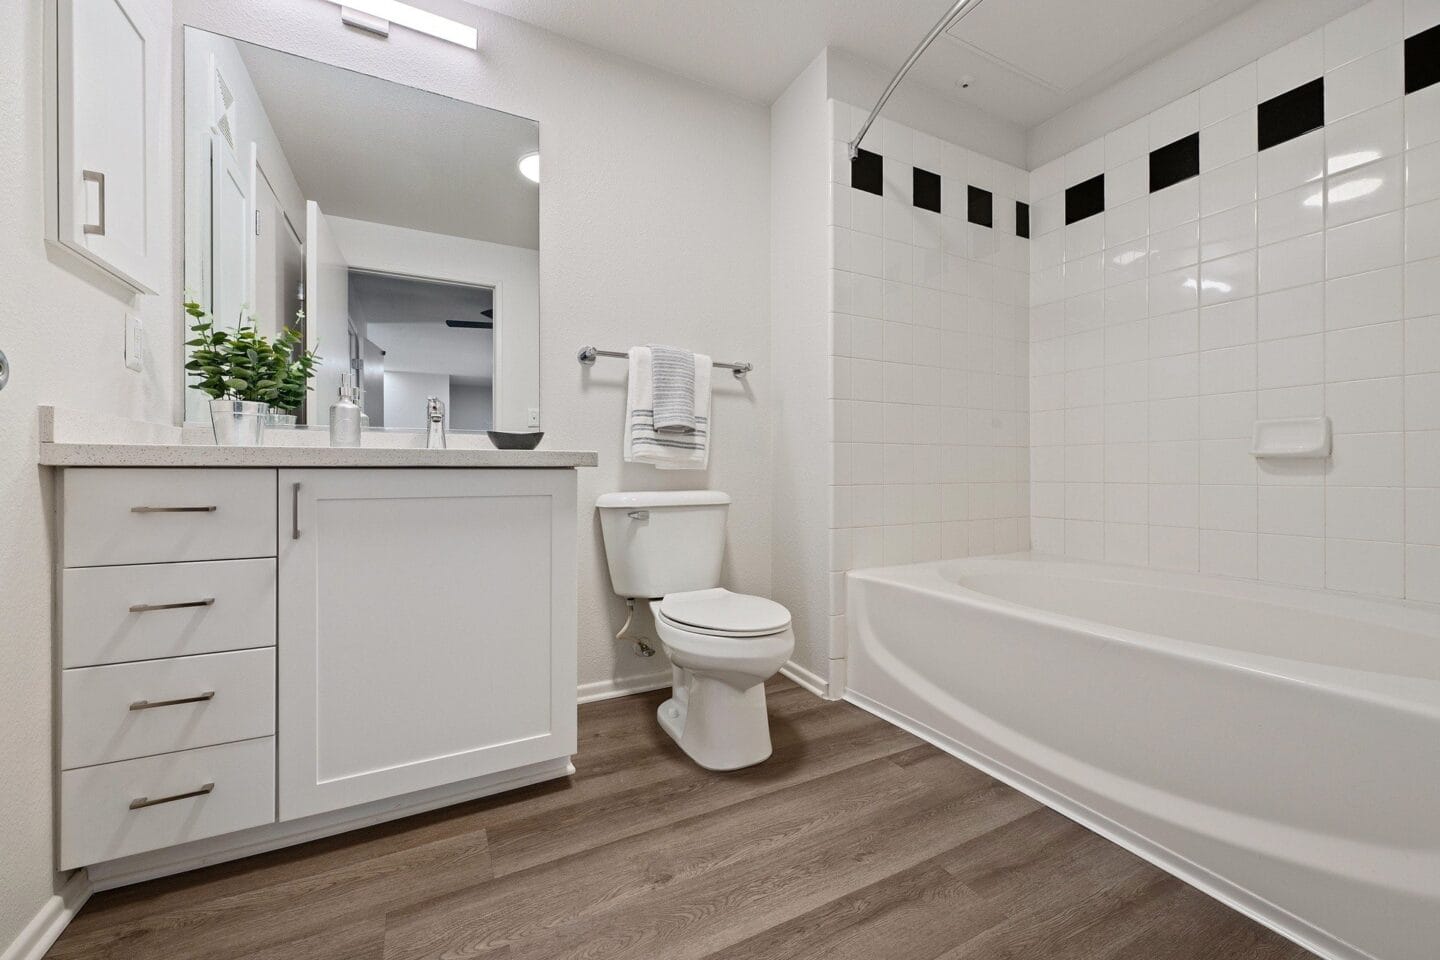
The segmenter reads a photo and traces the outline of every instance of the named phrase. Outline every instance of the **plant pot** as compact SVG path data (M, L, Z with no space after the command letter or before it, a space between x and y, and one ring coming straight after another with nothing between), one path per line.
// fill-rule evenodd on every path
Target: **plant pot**
M298 424L298 415L291 413L286 413L279 411L273 410L266 415L266 429L294 429Z
M215 441L219 446L263 446L265 424L269 413L269 404L262 402L227 400L211 400L209 404Z

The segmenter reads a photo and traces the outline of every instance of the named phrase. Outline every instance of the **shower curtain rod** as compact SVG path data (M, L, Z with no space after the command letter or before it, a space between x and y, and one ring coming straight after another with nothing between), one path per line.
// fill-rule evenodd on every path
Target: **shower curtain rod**
M862 140L895 90L925 51L944 30L970 8L978 5L982 0L957 0L947 11L915 48L886 87L856 136L848 145L849 157L853 161L858 155L858 151Z

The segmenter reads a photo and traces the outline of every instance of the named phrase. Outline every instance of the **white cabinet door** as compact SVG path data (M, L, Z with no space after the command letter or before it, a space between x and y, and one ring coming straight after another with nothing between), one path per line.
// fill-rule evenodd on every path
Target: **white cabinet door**
M569 470L280 470L278 589L278 783L280 820L288 820L571 755L576 747L575 474Z
M149 22L145 6L130 0L55 0L54 110L55 212L52 238L141 292L154 293L156 269L161 255L154 192L159 189L160 99L167 89L160 52L168 41L165 25Z

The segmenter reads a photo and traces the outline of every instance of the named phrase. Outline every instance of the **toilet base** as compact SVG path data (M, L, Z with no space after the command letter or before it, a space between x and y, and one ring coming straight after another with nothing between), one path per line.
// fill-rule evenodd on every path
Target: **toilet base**
M696 675L692 672L677 670L677 681L672 697L661 704L657 711L657 721L687 755L703 768L715 771L728 771L755 765L767 759L772 753L763 680L741 688L724 679Z

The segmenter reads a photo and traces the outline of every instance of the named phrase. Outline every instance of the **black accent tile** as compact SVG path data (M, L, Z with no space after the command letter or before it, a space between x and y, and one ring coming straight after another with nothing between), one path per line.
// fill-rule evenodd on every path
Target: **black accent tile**
M913 167L913 206L939 213L941 212L941 177L937 174L918 167Z
M1440 82L1440 24L1408 38L1405 42L1405 93L1412 93Z
M1198 132L1151 151L1149 158L1149 189L1152 193L1199 175L1199 134Z
M883 163L881 155L862 149L858 150L857 155L851 159L851 186L856 189L883 196Z
M967 189L967 218L969 222L993 229L993 195L990 191L971 185Z
M1323 78L1319 78L1259 104L1257 125L1258 149L1263 150L1296 138L1312 130L1322 127L1324 122L1324 89Z
M1065 216L1067 225L1080 221L1103 211L1105 207L1104 192L1104 175L1100 174L1090 179L1070 187L1065 191Z
M1019 237L1026 238L1030 238L1030 208L1028 203L1016 201L1016 232Z

